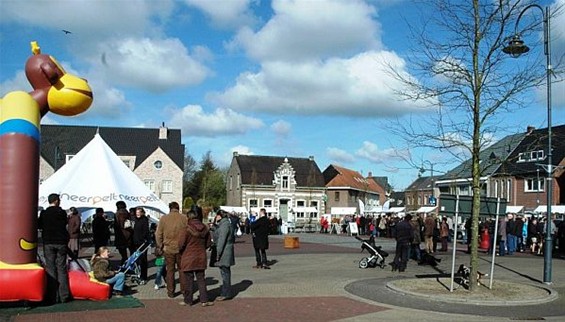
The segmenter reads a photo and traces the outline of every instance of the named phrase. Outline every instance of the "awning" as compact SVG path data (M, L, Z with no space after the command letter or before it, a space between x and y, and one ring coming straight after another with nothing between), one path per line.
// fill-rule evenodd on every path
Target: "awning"
M417 211L416 209L416 213L428 213L433 211L438 207L434 206L423 206L425 207L420 207Z
M525 206L507 206L506 209L506 213L518 213L522 211L524 207Z
M551 212L554 213L558 213L565 214L565 205L552 205L551 208ZM533 211L536 213L546 213L547 211L547 206L545 205L540 205Z
M319 211L314 207L296 207L291 210L295 213L316 213Z
M383 207L381 206L370 206L366 207L364 212L367 213L379 213L383 212Z
M220 206L220 209L230 213L243 213L248 214L246 207L228 206Z
M356 213L357 209L356 207L331 207L331 214L334 215L352 215Z
M389 213L397 213L404 212L405 208L406 207L390 207L392 208L388 208L390 209L385 212Z
M278 209L275 207L252 207L251 210L251 212L259 213L260 209L264 208L265 209L267 214L272 213L278 213Z

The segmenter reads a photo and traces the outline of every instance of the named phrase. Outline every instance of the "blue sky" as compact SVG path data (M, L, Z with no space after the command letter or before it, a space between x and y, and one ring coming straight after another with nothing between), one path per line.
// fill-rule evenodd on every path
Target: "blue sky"
M92 86L95 99L91 109L78 117L63 117L48 113L41 124L61 124L138 127L157 127L163 122L171 128L181 128L188 152L198 161L208 149L219 166L228 166L234 151L245 154L303 157L314 156L322 171L330 164L336 164L368 174L388 177L395 188L404 189L417 177L418 169L398 156L410 155L415 164L427 159L436 165L436 172L448 170L455 165L439 152L420 148L407 150L409 144L393 134L389 128L391 121L411 119L424 122L429 115L423 112L418 103L400 102L391 89L399 84L384 71L383 60L408 73L405 57L411 45L405 20L417 17L410 0L272 0L161 0L39 1L0 0L0 97L13 90L31 90L22 69L30 53L30 41L38 41L43 52L55 56L67 70L87 79ZM496 138L525 130L528 125L546 127L545 90L543 86L527 94L534 103L501 120L508 131L491 134ZM553 124L563 124L565 120L565 81L553 85ZM565 48L565 19L564 15L552 20L554 56L562 55ZM564 4L565 0L539 1L543 5ZM62 29L73 32L66 35Z

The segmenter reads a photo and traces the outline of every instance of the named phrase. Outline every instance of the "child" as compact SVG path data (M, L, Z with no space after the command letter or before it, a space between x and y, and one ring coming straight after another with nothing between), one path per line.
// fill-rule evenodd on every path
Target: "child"
M123 295L123 291L125 282L125 274L122 272L118 272L110 270L109 255L109 249L105 246L103 246L98 248L97 252L93 256L91 260L91 264L94 276L98 281L107 283L113 286L113 295L118 296Z
M164 256L163 252L159 249L156 248L155 251L156 258L155 259L155 265L157 269L156 273L154 290L159 290L159 287L160 288L164 287L163 280L166 274L166 268L165 263Z

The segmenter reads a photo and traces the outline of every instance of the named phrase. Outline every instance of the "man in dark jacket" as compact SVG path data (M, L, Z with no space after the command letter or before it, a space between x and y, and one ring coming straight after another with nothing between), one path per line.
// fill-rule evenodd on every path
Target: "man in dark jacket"
M108 241L110 236L110 232L108 224L104 216L104 208L97 208L92 223L92 227L94 247L94 252L97 253L100 247L108 245Z
M71 300L71 295L69 289L67 263L67 250L69 239L69 234L67 230L67 226L68 220L66 212L60 206L60 199L58 194L50 194L48 197L49 207L40 213L38 224L38 228L42 230L42 237L44 245L45 268L47 273L47 288L46 301L52 303L60 302L63 303Z
M255 251L257 265L252 268L257 268L270 269L267 262L267 258L266 251L269 246L268 237L270 226L269 220L266 215L266 210L263 208L260 209L259 217L257 220L250 224L250 227L252 234L253 243Z
M397 223L396 228L396 254L394 260L393 267L393 271L397 270L400 272L404 272L407 266L409 251L411 243L414 237L414 233L412 227L410 223L412 217L410 214L406 214L403 220Z

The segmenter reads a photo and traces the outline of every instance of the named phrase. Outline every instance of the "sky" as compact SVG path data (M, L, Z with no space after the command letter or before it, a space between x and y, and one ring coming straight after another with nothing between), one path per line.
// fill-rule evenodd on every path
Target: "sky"
M458 161L449 159L440 151L414 147L390 130L393 122L425 122L434 111L421 108L423 103L400 100L393 90L402 86L386 69L392 65L397 71L410 75L408 60L411 46L407 21L415 22L418 15L411 0L100 0L96 1L76 0L0 0L0 97L13 90L31 91L23 70L30 53L30 41L37 41L43 52L58 58L67 71L87 79L93 90L94 102L88 111L78 116L64 117L47 113L41 124L140 127L156 128L164 123L168 128L180 128L187 152L199 162L209 150L215 163L221 167L229 166L234 150L241 154L304 157L313 156L322 171L332 163L369 175L386 176L396 190L402 190L417 178L419 164L430 170L432 163L437 175L456 166ZM545 85L524 94L532 103L500 119L506 132L492 133L493 138L524 131L529 124L540 129L547 126ZM565 124L565 81L553 84L553 125ZM552 48L555 58L565 51L565 14L552 20ZM565 0L539 1L541 5L565 5Z

